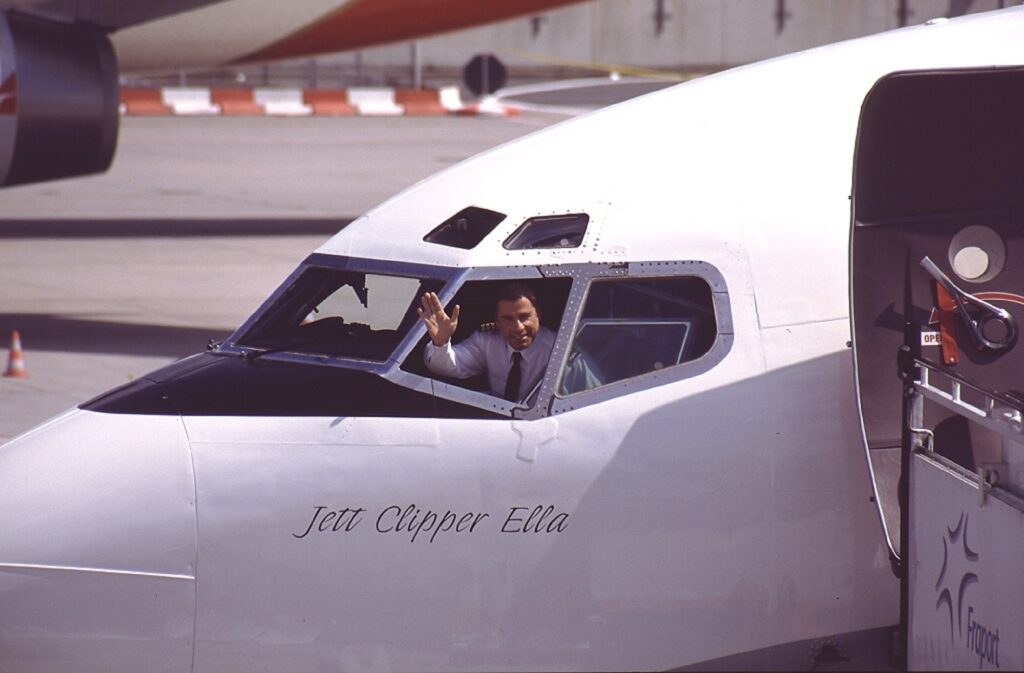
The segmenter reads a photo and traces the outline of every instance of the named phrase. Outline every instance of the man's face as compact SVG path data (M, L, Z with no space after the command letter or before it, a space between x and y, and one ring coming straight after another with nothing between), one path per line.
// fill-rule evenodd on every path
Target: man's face
M527 348L533 341L540 327L539 316L532 302L524 296L514 301L499 300L497 306L497 322L502 335L513 349L520 350Z

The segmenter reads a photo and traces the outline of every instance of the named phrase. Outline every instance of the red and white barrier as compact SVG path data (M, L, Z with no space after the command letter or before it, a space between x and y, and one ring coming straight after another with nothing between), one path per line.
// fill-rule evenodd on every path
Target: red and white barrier
M252 93L255 104L264 110L266 115L275 116L307 116L313 114L313 108L304 102L302 89L285 89L257 88Z
M395 116L404 114L406 110L395 102L395 90L388 88L361 88L347 90L349 103L353 105L361 115L376 116Z
M125 87L121 89L121 114L130 116L157 115L288 116L330 116L349 115L372 116L472 114L513 115L519 110L490 100L484 103L463 104L458 87L451 86L438 89L416 90L383 88L316 89L183 87L143 88Z
M519 115L521 111L517 108L503 103L493 96L488 96L475 103L462 106L455 114L464 115L514 116Z
M183 87L163 90L163 103L173 109L175 114L202 115L215 115L220 114L220 108L212 103L210 90L205 88L191 87Z

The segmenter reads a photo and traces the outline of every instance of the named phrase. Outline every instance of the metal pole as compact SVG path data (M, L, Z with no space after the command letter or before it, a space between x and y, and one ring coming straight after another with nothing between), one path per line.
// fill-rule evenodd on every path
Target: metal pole
M910 553L910 529L912 517L911 511L910 476L915 450L915 435L913 428L924 428L924 399L915 386L920 376L920 370L915 363L915 358L920 358L921 326L907 319L904 325L904 343L899 349L897 359L899 376L903 384L901 446L901 469L898 488L898 499L900 507L900 526L899 559L892 559L900 581L900 615L901 647L899 654L899 668L907 671L909 644L909 623L910 605L909 568L913 560Z
M422 89L422 68L420 42L414 40L411 44L411 51L412 71L411 75L412 83L412 88L417 90Z
M309 84L310 88L314 89L318 88L318 69L316 57L309 60Z
M897 11L898 27L904 27L908 24L912 11L908 4L908 0L899 0Z
M482 96L486 96L491 93L490 88L489 75L491 56L492 55L488 54L482 58Z

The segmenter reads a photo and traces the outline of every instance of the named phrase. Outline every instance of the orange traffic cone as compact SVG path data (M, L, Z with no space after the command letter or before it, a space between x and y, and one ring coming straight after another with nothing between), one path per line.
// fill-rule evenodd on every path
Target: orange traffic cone
M11 377L24 378L28 377L23 358L19 331L12 331L10 351L7 368L3 374L4 377Z

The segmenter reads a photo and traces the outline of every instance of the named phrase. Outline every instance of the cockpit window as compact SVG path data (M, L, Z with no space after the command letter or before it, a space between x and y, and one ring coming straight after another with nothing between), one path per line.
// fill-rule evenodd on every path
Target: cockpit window
M415 311L423 292L440 290L444 281L381 274L310 267L303 272L278 300L238 341L238 345L262 352L295 352L378 361L385 361L418 318Z
M432 359L428 336L424 336L402 366L403 370L474 391L505 397L511 363L509 358L514 347L508 339L516 334L537 328L529 345L521 351L522 364L519 394L508 400L528 404L537 391L550 359L552 347L561 323L572 284L571 277L513 280L482 280L466 282L444 308L450 316L457 304L460 308L456 331L451 339L456 356L451 367L436 366L432 369L425 360ZM537 322L530 327L512 327L511 323L506 323L509 333L503 327L498 302L510 289L513 296L524 290L534 297L531 303L536 312Z
M706 281L696 277L596 280L591 287L573 340L558 391L559 395L568 395L677 365L698 358L711 348L716 334L715 316L711 290Z
M471 206L460 211L445 221L425 236L423 240L432 243L465 249L472 249L491 233L497 225L505 219L506 215L479 207Z
M523 222L503 244L504 248L511 250L574 248L581 246L589 221L589 215L583 213L566 215L534 217Z

